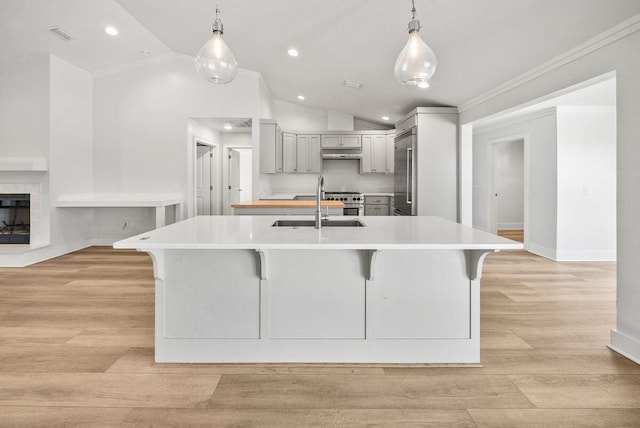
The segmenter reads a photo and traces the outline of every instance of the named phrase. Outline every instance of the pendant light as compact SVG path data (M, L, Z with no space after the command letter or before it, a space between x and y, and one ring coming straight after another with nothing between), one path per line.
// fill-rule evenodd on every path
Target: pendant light
M428 86L428 82L435 72L437 65L437 61L434 52L419 36L420 22L416 18L415 0L412 0L412 20L408 23L409 39L397 59L395 64L394 71L396 77L401 84L417 86L424 88Z
M234 80L237 74L237 63L232 53L223 38L223 25L220 19L220 11L218 5L216 7L216 18L212 27L213 35L201 48L198 53L195 60L196 68L199 74L206 80L215 84L226 84Z

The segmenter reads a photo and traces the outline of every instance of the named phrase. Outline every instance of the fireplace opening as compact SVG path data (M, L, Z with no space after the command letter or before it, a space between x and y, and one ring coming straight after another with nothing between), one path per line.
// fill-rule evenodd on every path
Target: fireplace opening
M0 244L30 244L30 194L0 194Z

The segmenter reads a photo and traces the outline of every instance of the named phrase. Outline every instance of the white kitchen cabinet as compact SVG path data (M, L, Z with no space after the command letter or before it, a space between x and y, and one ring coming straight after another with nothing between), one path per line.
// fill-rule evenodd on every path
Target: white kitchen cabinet
M297 168L297 144L296 135L291 133L284 132L282 140L282 172L287 173L295 173Z
M321 140L320 135L297 135L296 148L296 172L301 173L320 173L322 168L321 157Z
M327 134L322 136L321 147L324 149L360 149L362 145L361 142L361 135L339 135Z
M362 157L360 165L360 169L361 173L387 173L387 138L386 134L374 135L362 135Z
M283 133L279 126L274 122L265 122L260 124L260 173L281 173L283 168L282 163L283 158L282 153L282 143Z
M390 196L375 196L365 195L365 199L364 216L387 216L391 215L390 204Z
M386 174L394 174L394 145L395 133L388 133L386 136Z

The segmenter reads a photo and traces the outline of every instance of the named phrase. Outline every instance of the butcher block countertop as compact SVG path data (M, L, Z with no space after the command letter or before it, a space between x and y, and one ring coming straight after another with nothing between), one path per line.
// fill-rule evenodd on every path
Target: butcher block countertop
M232 204L232 208L306 208L316 208L316 201L302 200L259 200L257 201L251 201ZM333 201L323 200L320 205L324 208L344 208L344 203L339 201Z

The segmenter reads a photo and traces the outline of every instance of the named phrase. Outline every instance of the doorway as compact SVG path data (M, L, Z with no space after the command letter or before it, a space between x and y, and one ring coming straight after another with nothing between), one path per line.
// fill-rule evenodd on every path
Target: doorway
M227 204L225 204L225 210L229 210L228 214L232 214L231 205L235 203L250 201L252 198L252 148L248 147L228 147L228 191Z
M525 206L526 202L525 169L525 141L523 137L514 139L503 139L489 143L491 171L490 226L491 232L524 243L526 234L525 218L526 214Z
M195 187L196 193L195 197L196 207L196 215L209 215L216 214L217 201L215 196L217 187L216 178L216 167L217 163L215 146L200 141L196 143L196 173Z

